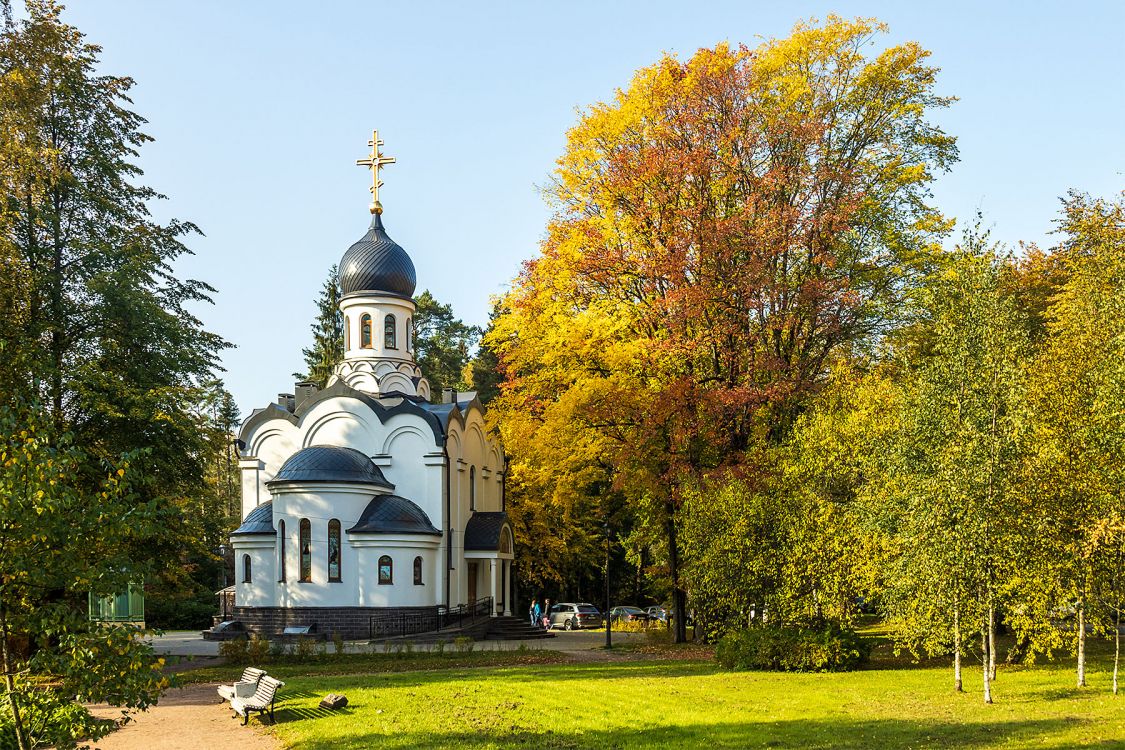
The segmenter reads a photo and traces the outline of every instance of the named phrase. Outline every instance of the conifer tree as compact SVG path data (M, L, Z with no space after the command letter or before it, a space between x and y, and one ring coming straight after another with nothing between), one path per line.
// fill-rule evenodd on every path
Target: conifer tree
M454 315L452 305L440 303L427 289L414 297L416 312L413 318L415 359L429 381L434 399L439 401L444 388L466 390L468 385L465 379L465 371L470 359L470 355L481 335L480 328L465 323Z
M296 374L293 376L317 383L320 388L324 388L334 371L336 366L343 358L344 344L343 316L339 308L340 294L337 273L337 266L333 265L323 286L317 302L317 317L310 326L313 336L313 345L303 350L307 370L305 375Z

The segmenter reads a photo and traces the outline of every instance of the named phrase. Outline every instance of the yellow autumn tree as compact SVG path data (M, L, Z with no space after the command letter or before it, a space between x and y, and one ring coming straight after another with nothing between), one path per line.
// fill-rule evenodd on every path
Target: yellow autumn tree
M951 101L935 93L936 69L926 63L928 53L912 41L872 53L873 38L887 29L874 20L830 18L824 23L799 23L788 38L765 41L755 49L719 44L682 61L670 55L636 73L628 88L582 112L569 134L549 195L555 209L540 256L529 262L506 297L487 344L499 354L507 379L495 409L511 463L514 515L581 497L608 518L614 500L627 506L631 537L650 544L679 614L685 604L678 535L684 491L708 475L742 465L749 450L783 441L805 397L819 386L836 356L892 325L903 294L919 279L947 222L929 204L928 183L957 157L954 141L926 119L931 110Z

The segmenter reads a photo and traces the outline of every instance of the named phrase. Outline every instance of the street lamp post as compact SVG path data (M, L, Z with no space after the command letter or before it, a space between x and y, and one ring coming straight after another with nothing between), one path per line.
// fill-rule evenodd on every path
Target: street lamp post
M606 584L605 607L605 630L606 636L605 649L612 649L612 642L611 627L612 619L610 613L610 529L608 520L604 523L604 527L606 538L606 564L605 568Z

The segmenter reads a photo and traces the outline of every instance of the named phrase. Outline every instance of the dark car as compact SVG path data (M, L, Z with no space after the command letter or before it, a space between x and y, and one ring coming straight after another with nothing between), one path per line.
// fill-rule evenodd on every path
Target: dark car
M568 603L564 602L553 605L548 612L549 622L549 628L561 627L566 631L585 628L598 628L603 626L604 620L599 610L590 603Z
M637 607L629 606L618 606L611 609L610 614L611 621L615 623L622 622L638 622L647 623L650 618L647 612Z

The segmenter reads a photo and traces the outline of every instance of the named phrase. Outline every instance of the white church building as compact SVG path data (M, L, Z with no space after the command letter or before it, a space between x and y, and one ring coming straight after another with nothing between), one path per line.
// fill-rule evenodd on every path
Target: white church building
M413 633L425 629L457 607L487 607L491 615L511 614L513 536L505 509L505 460L500 447L486 432L483 407L473 394L445 393L441 403L431 403L430 385L415 362L412 338L416 276L410 256L385 231L378 195L380 166L394 161L378 152L382 143L375 133L370 158L358 162L373 168L371 223L367 233L347 250L339 263L340 307L344 322L344 356L324 391L309 383L298 383L294 394L281 394L276 403L254 411L241 427L239 438L243 523L229 536L235 555L235 602L231 618L258 632L275 633L286 627L315 625L318 633L337 633L346 638L365 638L393 632L409 619Z

